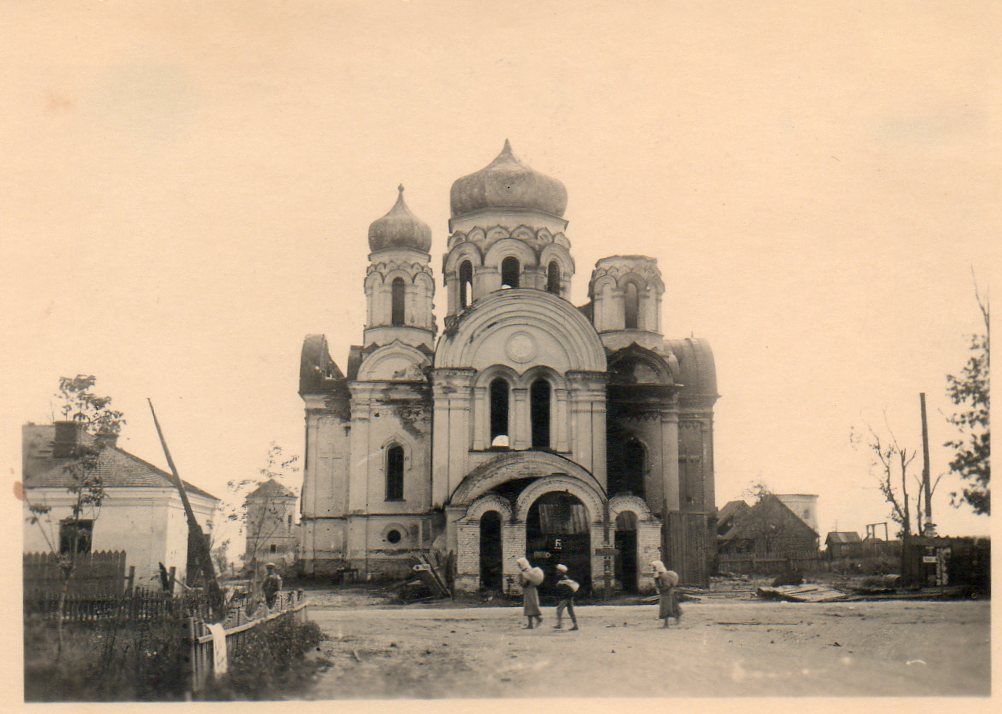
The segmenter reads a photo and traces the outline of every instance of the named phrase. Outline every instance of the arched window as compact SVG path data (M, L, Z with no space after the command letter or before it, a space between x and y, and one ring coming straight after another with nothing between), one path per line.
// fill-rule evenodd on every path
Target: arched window
M392 280L391 295L392 302L391 309L391 324L394 326L403 326L405 321L404 315L405 289L405 283L403 279L399 277Z
M386 501L403 500L404 453L403 448L398 445L394 445L387 450L386 465Z
M501 268L501 277L502 287L519 288L519 281L520 267L518 259L513 257L507 257L502 261Z
M550 262L547 271L547 292L557 295L559 295L560 289L560 273L558 264L555 260Z
M472 266L469 261L465 261L460 264L459 271L459 282L460 308L466 308L472 302L472 285L473 275Z
M626 284L624 297L625 303L625 329L638 329L639 301L639 293L636 283L630 282Z
M530 401L532 444L533 448L550 448L550 412L551 390L549 382L545 379L537 379L530 387Z
M508 434L509 428L509 386L506 380L500 377L493 380L490 385L490 446L509 446Z

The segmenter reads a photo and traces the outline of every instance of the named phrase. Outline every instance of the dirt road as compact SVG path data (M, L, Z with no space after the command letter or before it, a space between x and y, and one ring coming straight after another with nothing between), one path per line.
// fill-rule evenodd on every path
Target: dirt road
M703 602L686 604L681 629L660 630L654 607L598 606L579 608L580 632L555 631L553 608L545 609L542 629L522 630L519 608L431 609L311 609L310 616L329 636L320 649L334 664L320 676L306 696L313 699L352 698L683 696L986 695L990 694L989 625L990 605L985 602L900 602L815 604Z

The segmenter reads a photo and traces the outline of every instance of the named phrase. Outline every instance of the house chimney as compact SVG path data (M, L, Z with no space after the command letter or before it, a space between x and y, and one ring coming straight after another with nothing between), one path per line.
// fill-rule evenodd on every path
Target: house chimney
M95 436L95 440L101 448L113 448L117 446L118 433L101 431Z
M72 421L54 421L55 431L55 436L53 444L52 456L55 458L66 458L72 456L75 448L77 446L81 429L79 423Z

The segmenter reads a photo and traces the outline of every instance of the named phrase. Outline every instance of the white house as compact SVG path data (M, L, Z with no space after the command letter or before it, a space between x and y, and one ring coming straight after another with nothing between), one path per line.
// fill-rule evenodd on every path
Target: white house
M24 552L48 552L52 549L71 549L73 528L80 529L79 551L126 551L126 566L135 566L136 586L149 587L159 582L159 564L176 568L177 578L185 577L188 560L188 526L182 502L169 474L120 448L111 439L100 453L97 467L106 493L99 508L89 507L76 523L71 518L75 496L67 490L73 479L66 469L76 439L92 439L71 422L58 422L50 425L25 424L22 428L22 461L25 492ZM219 499L185 481L186 491L197 521L211 538L214 517ZM29 504L47 505L51 510L36 524L29 523Z

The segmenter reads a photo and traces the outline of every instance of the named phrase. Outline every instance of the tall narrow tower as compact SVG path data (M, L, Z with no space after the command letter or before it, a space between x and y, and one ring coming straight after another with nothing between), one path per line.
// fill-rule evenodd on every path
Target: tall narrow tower
M433 311L434 281L429 263L430 259L431 231L429 226L415 216L406 205L401 184L396 203L387 214L373 222L369 228L370 261L364 285L367 302L367 319L363 335L364 347L387 344L396 340L414 346L433 347L436 327Z

